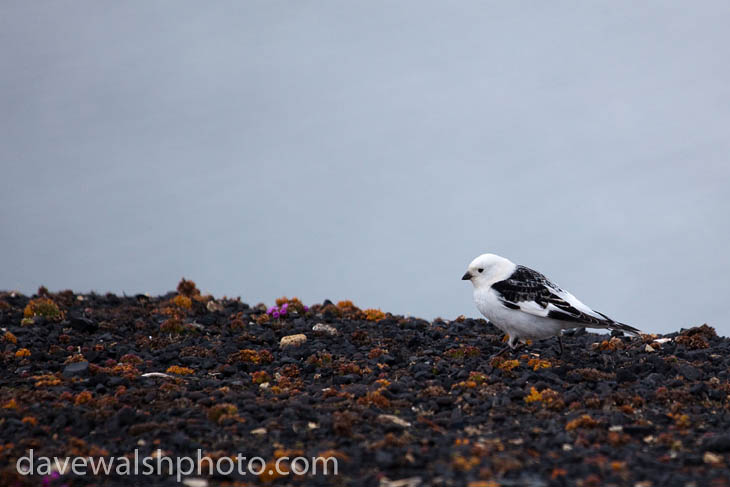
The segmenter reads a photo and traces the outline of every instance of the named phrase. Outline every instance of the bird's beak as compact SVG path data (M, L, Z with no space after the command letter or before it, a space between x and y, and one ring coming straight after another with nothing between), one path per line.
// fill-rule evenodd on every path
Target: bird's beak
M464 280L471 280L472 278L471 274L467 271L462 277L461 279Z

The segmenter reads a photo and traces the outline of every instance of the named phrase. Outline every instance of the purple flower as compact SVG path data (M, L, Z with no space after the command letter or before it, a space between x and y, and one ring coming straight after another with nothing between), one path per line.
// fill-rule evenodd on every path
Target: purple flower
M276 311L273 311L272 315L273 317L278 319L280 316L280 314L278 310L274 310Z
M305 312L309 311L309 307L305 305L304 304L303 308Z
M267 311L267 314L271 315L278 311L278 308L276 306L272 306L274 307L270 307Z
M57 479L60 478L60 473L57 471L53 471L50 475L44 476L43 480L42 481L42 486L44 487L48 487L51 485L52 481Z
M282 315L286 315L287 313L289 304L288 303L284 303L281 307L280 310L280 314Z

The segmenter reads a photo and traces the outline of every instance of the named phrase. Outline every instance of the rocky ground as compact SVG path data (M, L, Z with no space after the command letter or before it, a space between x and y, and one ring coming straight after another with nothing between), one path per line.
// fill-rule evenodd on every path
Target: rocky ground
M339 474L298 476L274 473L187 478L184 485L378 485L386 487L441 485L492 487L501 485L674 486L730 485L730 339L718 337L707 325L664 336L622 337L575 332L565 337L566 352L559 357L557 342L548 340L505 358L489 359L503 345L500 332L482 320L463 319L430 321L359 309L348 302L315 304L308 308L296 299L280 299L275 308L252 307L238 300L201 295L191 281L182 281L177 291L161 297L50 293L42 287L33 298L10 292L0 293L0 485L178 485L175 477L75 476L68 471L26 477L16 472L16 460L34 448L34 456L103 456L150 455L160 448L163 456L194 456L198 448L213 459L238 455L263 457L270 468L279 457L322 456L338 458ZM281 461L284 474L290 463Z

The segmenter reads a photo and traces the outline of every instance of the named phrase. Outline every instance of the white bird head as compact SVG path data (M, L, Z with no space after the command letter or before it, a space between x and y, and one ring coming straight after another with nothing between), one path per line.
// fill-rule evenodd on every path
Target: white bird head
M469 280L477 288L485 286L490 286L496 282L503 280L510 276L516 267L514 263L507 259L494 254L485 253L475 258L469 265L466 272L462 277L462 280Z

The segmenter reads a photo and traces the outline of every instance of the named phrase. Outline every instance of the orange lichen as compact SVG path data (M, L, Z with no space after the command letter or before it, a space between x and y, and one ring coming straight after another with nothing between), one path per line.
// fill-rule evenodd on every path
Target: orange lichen
M229 317L229 326L234 330L239 330L245 328L244 316L243 312L239 312L234 314Z
M466 388L475 388L485 382L487 377L483 374L476 371L472 371L466 381L462 381L451 386L452 389L459 387Z
M176 295L171 301L174 305L188 310L192 309L192 300L190 297L183 295Z
M333 356L328 352L321 351L311 355L306 359L306 364L314 365L319 368L322 367L327 367L331 365L333 360Z
M387 350L385 350L381 348L374 348L372 349L371 349L368 355L369 360L370 359L374 359L379 357L387 353Z
M4 404L3 403L2 409L13 409L18 410L19 406L15 398L11 398L11 399Z
M50 320L59 321L64 317L63 313L52 299L41 297L39 298L33 299L28 303L24 309L23 316L26 318L32 318L40 316Z
M363 370L357 363L349 361L342 359L340 359L335 367L335 372L339 375L348 375L353 374L362 375Z
M480 349L474 346L460 346L462 347L447 350L445 353L446 356L453 359L460 359L478 357L480 354Z
M271 376L265 371L256 371L251 374L253 384L261 384L266 383L271 381Z
M539 393L535 387L531 387L529 395L525 396L524 401L529 404L529 403L538 402L543 400L542 394L540 392Z
M565 402L562 398L560 393L556 391L549 388L545 388L540 393L542 396L542 402L545 407L551 410L556 411L560 411L565 409Z
M573 420L568 422L565 427L565 431L570 431L574 430L578 428L596 428L601 424L600 421L596 420L589 415L585 415L585 414Z
M220 423L226 419L231 418L239 419L237 418L238 411L237 407L233 404L227 403L221 403L223 404L218 404L211 407L208 412L208 419L215 423Z
M350 457L345 453L334 449L330 449L324 451L317 454L317 457L324 458L329 458L333 457L338 459L342 461L350 461Z
M26 348L21 348L15 352L15 357L18 358L22 358L30 356L31 354L30 350Z
M120 358L120 362L125 363L133 364L134 365L138 365L143 363L143 359L138 356L134 354L125 354Z
M709 347L708 339L711 339L717 337L717 335L714 328L707 325L708 324L704 324L699 327L694 327L683 331L679 336L675 338L675 343L686 346L689 349L704 349Z
M382 388L375 391L369 392L364 396L357 400L358 404L365 405L374 405L382 409L390 407L391 403L389 399L384 396L381 392Z
M289 475L289 464L285 461L275 461L273 460L266 463L262 472L258 477L259 481L264 484L270 484L281 477Z
M545 368L549 368L553 366L552 365L550 361L537 358L533 358L529 359L527 364L528 366L533 368L534 371Z
M471 470L477 466L481 463L481 459L477 456L473 456L465 457L459 454L454 454L452 458L452 465L455 470L463 471L467 471Z
M306 312L306 308L300 299L296 297L291 298L283 297L276 299L276 304L279 308L284 305L288 305L288 312L295 311L300 314L304 314Z
M175 365L168 367L166 370L167 373L179 375L190 375L194 373L194 370L190 368Z
M294 364L286 364L279 369L279 373L283 376L291 378L299 377L301 373L300 369Z
M180 295L185 296L189 298L193 298L195 296L199 296L200 292L196 286L195 282L191 280L187 280L183 277L179 283L177 287L177 291Z
M52 387L61 384L62 381L54 375L50 374L40 374L42 375L32 376L32 379L36 380L35 385L37 387Z
M114 360L106 360L107 366L99 366L95 364L90 364L89 369L90 373L95 375L98 374L103 374L121 376L129 379L133 379L140 375L140 371L133 365L128 363L120 363L114 364Z
M471 380L466 380L468 381L462 381L452 385L451 388L453 389L458 387L470 389L470 388L474 388L478 387L476 382Z
M263 350L257 351L249 349L243 349L230 355L228 361L231 362L240 362L257 364L266 363L271 363L273 360L273 355L267 350Z
M478 384L481 384L485 382L487 378L487 376L480 372L476 371L472 371L469 376L469 380L474 382Z
M626 348L623 342L620 338L616 337L612 337L608 340L604 340L599 344L593 344L593 348L602 351L611 351L620 350Z
M673 413L669 413L666 415L674 420L676 426L681 429L686 429L691 426L691 422L690 418L687 414Z
M3 336L4 340L10 343L17 344L17 337L12 333L8 331L6 331Z
M364 311L365 315L365 319L369 321L376 321L374 322L380 321L386 318L386 314L379 309L366 309Z
M552 471L550 477L553 481L560 477L564 477L567 475L567 471L563 468L555 467Z
M80 405L88 403L92 401L93 400L93 396L91 392L86 390L80 392L75 396L74 400L74 404L76 405Z
M174 333L181 333L185 329L182 321L179 316L173 316L163 322L160 326L160 331Z
M602 401L599 397L595 396L591 396L593 397L589 397L584 400L584 405L588 408L598 409L602 407Z
M631 437L625 433L614 431L610 431L607 438L608 442L611 446L617 447L626 444L631 441Z
M338 316L340 316L351 319L366 319L365 313L359 308L351 302L353 301L345 300L337 302L337 306L331 305L326 306L320 310L324 313L328 312Z
M490 363L494 367L506 371L510 371L520 365L520 362L517 360L507 360L500 357L494 357Z
M78 353L76 354L70 355L64 362L64 364L67 364L81 362L86 360L86 359L83 355L83 354Z
M38 419L32 416L26 416L22 418L22 423L33 426L36 426L38 423Z

